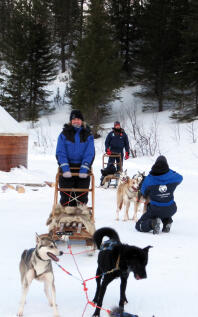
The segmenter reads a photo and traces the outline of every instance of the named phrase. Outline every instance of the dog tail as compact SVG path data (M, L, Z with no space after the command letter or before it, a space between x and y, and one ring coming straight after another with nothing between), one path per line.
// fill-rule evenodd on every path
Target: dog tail
M100 249L100 248L102 241L103 237L106 236L119 242L120 242L120 239L118 233L113 229L109 227L103 227L95 231L94 236L93 234L93 239L98 249Z
M112 317L116 316L117 317L139 317L136 315L130 314L126 312L125 313L122 309L118 308L114 308L110 313L109 316Z

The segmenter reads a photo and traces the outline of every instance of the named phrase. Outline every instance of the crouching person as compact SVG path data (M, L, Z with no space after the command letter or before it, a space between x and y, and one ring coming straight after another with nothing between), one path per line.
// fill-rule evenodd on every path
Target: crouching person
M56 152L56 156L57 160L62 172L62 176L60 176L59 181L59 188L82 188L88 189L90 184L90 176L88 176L89 172L95 156L94 139L90 129L86 124L83 117L82 113L78 110L73 110L70 115L70 122L64 125L63 130L58 138ZM60 192L60 201L61 205L66 206L75 206L79 203L87 204L88 200L88 192L84 193L78 192ZM79 171L79 176L72 176L72 172L78 173ZM73 169L79 166L79 170ZM76 199L77 195L79 197Z
M159 156L156 161L151 170L149 174L145 179L141 187L141 192L144 197L147 198L149 197L150 201L147 206L147 210L138 221L136 224L136 228L138 231L145 232L153 231L153 234L158 234L160 230L161 221L163 225L162 232L169 232L173 221L172 216L176 213L177 209L173 194L177 186L182 182L183 178L182 176L169 168L166 158L163 156Z

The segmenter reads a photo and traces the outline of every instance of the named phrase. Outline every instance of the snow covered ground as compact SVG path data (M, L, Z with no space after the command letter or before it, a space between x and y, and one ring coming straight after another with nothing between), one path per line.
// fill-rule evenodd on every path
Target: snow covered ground
M184 181L176 190L175 195L178 211L173 218L174 222L169 234L162 233L158 235L136 232L133 221L125 222L115 222L116 200L116 189L112 188L106 189L96 188L95 195L95 214L96 228L109 225L117 230L123 242L141 247L152 245L153 247L149 252L149 261L147 267L148 279L136 281L131 273L126 292L129 301L124 310L142 317L198 317L198 307L197 303L198 293L198 257L197 252L198 236L197 232L198 224L198 219L196 199L197 195L198 161L198 143L192 143L188 124L177 125L169 119L169 111L158 114L159 143L160 153L166 156L170 167L183 175ZM23 249L34 247L35 243L35 231L39 234L48 232L45 224L52 207L54 191L52 187L40 187L37 191L27 186L25 194L20 194L11 189L0 193L0 211L1 219L0 223L1 245L0 270L1 289L0 302L0 317L11 317L16 316L21 290L18 266ZM28 168L13 169L10 173L0 172L0 183L12 183L25 182L34 183L54 180L57 168L57 164L54 156L57 137L68 117L68 108L61 107L57 113L42 119L37 126L33 129L22 122L21 126L27 128L30 134ZM53 265L57 295L57 302L61 317L71 316L76 317L82 316L86 301L83 287L80 282L66 274L55 265ZM34 280L29 292L23 316L32 317L49 317L53 315L52 310L48 305L43 290L43 285ZM123 163L128 172L131 177L139 170L148 173L159 152L153 157L143 157L131 158ZM76 260L84 279L95 276L97 257L97 251L92 258L84 254L77 255ZM115 280L108 287L103 304L105 308L110 309L119 303L119 280ZM99 185L100 173L102 166L102 156L104 148L104 136L95 141L96 151L96 156L93 167L97 185ZM60 264L75 276L79 276L71 255L65 255L60 258ZM130 105L133 101L130 88L123 92L123 104ZM95 292L95 279L87 283L89 299L92 300ZM139 115L138 119L147 124L152 121L152 114L144 113ZM112 121L118 116L119 103L117 100L113 114ZM89 304L84 315L86 317L91 316L94 310ZM67 252L66 244L59 244L60 249ZM72 251L84 250L83 246L79 247L74 246ZM110 128L113 122L105 124L104 128ZM107 316L107 312L102 312L101 317Z

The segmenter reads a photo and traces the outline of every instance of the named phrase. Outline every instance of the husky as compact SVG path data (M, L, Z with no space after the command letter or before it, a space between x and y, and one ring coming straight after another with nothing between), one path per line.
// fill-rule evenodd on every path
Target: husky
M140 189L143 181L145 177L145 173L143 173L137 172L139 173L135 175L131 178L128 176L121 182L120 183L117 190L117 205L116 216L116 220L119 220L119 212L121 211L123 203L125 206L125 211L123 221L125 221L129 220L129 216L128 212L129 212L130 203L133 202L134 204L134 211L132 219L136 222L137 222L138 218L137 217L138 210L142 202L144 203L143 214L146 210L146 202L142 195L140 193Z
M124 310L124 304L128 302L125 294L127 285L127 281L130 273L133 273L135 279L139 280L147 278L146 267L148 260L148 253L151 246L148 246L144 248L141 248L134 246L121 243L118 233L112 228L107 227L103 227L95 231L93 238L95 244L99 250L98 259L98 264L96 274L98 277L96 280L96 290L95 295L93 301L96 305L95 311L93 315L95 317L100 317L100 307L102 307L103 300L108 284L112 282L116 278L120 277L121 281L120 288L120 297L119 306L122 311ZM105 236L110 239L102 243L103 239ZM125 313L122 315L115 314L115 316L125 316ZM129 315L128 313L127 317L136 317L133 315Z
M143 182L146 176L145 177L145 172L139 172L138 170L138 173L134 175L133 176L132 178L137 180L137 181L139 184L138 197L136 202L135 203L133 219L136 223L138 219L137 217L137 213L139 210L142 203L144 204L142 212L143 215L145 213L147 209L147 205L149 202L149 197L145 198L145 196L144 198L140 190Z
M54 279L51 260L58 262L59 260L57 256L61 256L64 252L59 251L55 243L52 239L51 235L40 235L36 234L36 247L28 250L24 250L22 254L20 263L19 267L21 276L22 292L20 304L17 316L23 316L24 306L29 287L33 279L44 282L44 291L48 300L49 305L53 307L54 317L58 317L60 316L57 309ZM51 290L51 295L49 294Z
M124 171L120 172L120 174L118 182L118 186L121 184L126 183L127 179L127 169Z

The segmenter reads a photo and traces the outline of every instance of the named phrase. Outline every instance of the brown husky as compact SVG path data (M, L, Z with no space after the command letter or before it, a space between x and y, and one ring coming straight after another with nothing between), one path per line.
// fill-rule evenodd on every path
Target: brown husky
M120 183L117 190L117 205L116 216L116 220L119 220L119 213L121 210L124 203L125 207L125 211L123 221L125 221L129 220L129 216L128 212L129 212L130 203L133 202L134 204L134 213L132 219L132 220L136 221L138 220L137 215L137 213L143 198L139 201L138 194L140 184L137 178L132 178L127 177L125 182L124 183ZM144 207L144 212L146 211L146 207Z
M22 294L19 308L17 316L23 316L23 311L27 293L30 285L33 279L36 279L44 282L44 290L46 295L49 302L49 305L53 307L54 313L54 317L60 317L58 312L56 303L55 292L54 277L52 267L51 260L57 261L60 259L56 258L64 253L59 251L55 243L50 236L42 236L36 235L36 248L25 250L22 254L20 264L20 268L22 288ZM50 297L49 290L52 292Z

